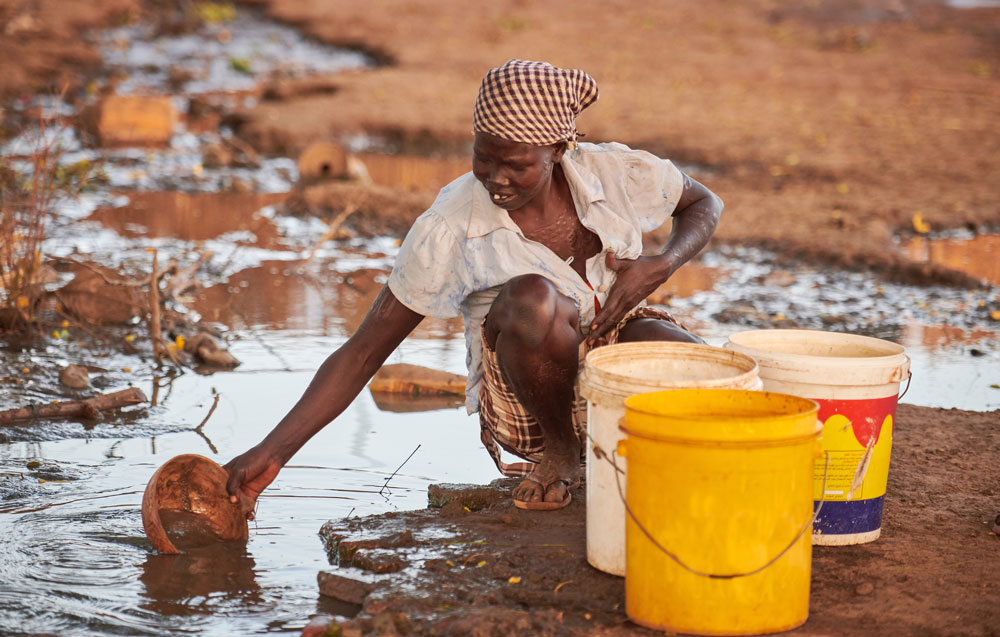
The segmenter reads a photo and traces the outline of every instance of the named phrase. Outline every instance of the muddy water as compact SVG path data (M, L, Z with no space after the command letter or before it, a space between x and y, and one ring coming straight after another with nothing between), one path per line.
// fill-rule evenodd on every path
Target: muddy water
M3 501L0 505L0 532L6 539L0 557L0 626L6 632L165 634L185 633L224 634L294 630L322 606L315 585L316 572L327 564L315 532L329 518L425 506L427 485L434 481L487 481L495 477L470 418L457 409L423 413L381 411L366 391L336 424L306 445L263 498L245 554L214 553L176 558L153 556L142 532L139 509L142 490L155 468L174 455L197 452L223 462L258 441L303 391L317 365L344 338L335 327L330 330L244 332L232 349L244 363L237 371L208 378L186 373L160 392L160 404L141 419L152 435L137 435L124 424L115 434L103 429L92 436L82 427L64 432L65 440L0 444ZM460 371L464 353L449 340L412 339L392 358ZM63 471L42 482L25 467L38 457L57 464ZM150 395L151 370L138 368L130 378ZM193 430L212 406L213 389L221 395L219 406L200 434ZM418 453L386 484L386 479L419 444Z
M910 259L918 263L939 264L964 273L993 286L1000 286L1000 235L992 234L984 234L971 237L947 237L932 239L916 237L903 244L903 249Z

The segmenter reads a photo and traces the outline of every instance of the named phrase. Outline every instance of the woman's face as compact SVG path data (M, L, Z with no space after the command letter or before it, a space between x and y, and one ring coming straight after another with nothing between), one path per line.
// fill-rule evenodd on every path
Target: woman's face
M551 180L553 168L561 159L566 147L564 143L544 146L538 146L526 143L509 141L484 132L476 132L473 149L473 174L487 190L493 203L508 211L518 210L546 191Z

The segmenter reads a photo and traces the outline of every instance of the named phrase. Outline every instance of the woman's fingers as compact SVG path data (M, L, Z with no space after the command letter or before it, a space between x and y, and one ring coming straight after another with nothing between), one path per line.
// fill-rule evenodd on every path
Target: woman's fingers
M591 329L588 339L592 342L604 335L610 329L616 325L624 315L628 308L621 302L620 296L612 293L608 298L605 305L597 315L592 323Z

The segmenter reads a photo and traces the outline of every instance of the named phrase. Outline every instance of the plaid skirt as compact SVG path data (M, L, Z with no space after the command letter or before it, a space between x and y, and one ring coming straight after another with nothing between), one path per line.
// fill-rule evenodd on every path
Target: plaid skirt
M542 429L533 416L528 413L504 379L497 362L496 354L487 344L484 319L482 326L483 360L484 373L479 397L480 409L481 440L502 474L509 477L525 476L531 473L534 464L540 462L544 448L544 439ZM612 329L591 346L585 341L581 343L579 355L581 370L586 355L590 350L606 345L617 343L621 331L627 322L634 319L647 318L666 320L683 328L669 313L662 309L641 306L632 310ZM578 381L574 390L574 401L572 407L572 420L574 428L581 441L581 458L585 457L587 422L587 401L580 396ZM501 448L527 461L506 463L501 460Z

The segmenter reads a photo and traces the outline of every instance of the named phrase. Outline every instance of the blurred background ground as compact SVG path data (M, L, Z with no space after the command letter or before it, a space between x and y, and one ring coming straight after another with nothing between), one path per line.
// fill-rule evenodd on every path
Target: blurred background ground
M808 2L709 0L703 2L655 3L504 0L462 10L446 0L351 2L347 0L256 0L250 4L324 42L355 47L371 54L382 66L340 74L322 94L287 87L284 96L239 113L237 132L259 150L295 155L316 138L344 138L361 133L389 136L405 144L463 150L469 144L472 103L483 71L513 57L547 60L557 65L583 68L598 79L602 98L580 118L579 127L593 141L612 140L651 150L690 167L727 201L727 211L717 236L721 240L760 243L787 253L848 266L865 265L917 280L964 280L946 268L913 264L890 245L894 235L912 233L915 214L932 229L995 228L1000 222L996 185L1000 166L1000 7L962 9L931 0L815 0ZM80 0L1 1L5 32L0 42L0 92L10 95L79 80L100 60L79 38L82 29L130 19L158 6L131 0L91 3Z

